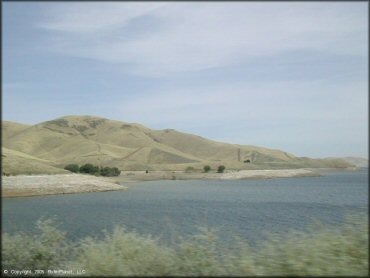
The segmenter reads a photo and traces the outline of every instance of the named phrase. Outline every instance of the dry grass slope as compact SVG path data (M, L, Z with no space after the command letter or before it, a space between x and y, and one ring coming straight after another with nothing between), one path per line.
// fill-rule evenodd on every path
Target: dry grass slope
M51 165L54 164L50 161L44 160L16 151L8 149L3 147L2 150L2 170L4 174L11 174L15 175L22 174L50 174L69 173L65 170Z
M188 165L200 170L206 164L216 167L221 164L225 165L228 169L266 169L316 167L347 167L351 165L345 161L333 160L321 160L305 158L299 158L283 151L264 148L255 146L230 144L213 141L199 136L183 133L172 129L160 130L152 130L141 125L111 120L95 116L67 116L30 126L5 121L2 126L4 135L3 146L10 150L17 151L41 159L50 166L62 167L69 163L90 163L107 166L114 166L124 170L142 170L146 169L161 170L184 170ZM10 163L8 158L3 164ZM248 159L251 163L242 163Z
M22 124L14 122L6 121L2 121L2 136L4 140L30 127L29 125Z

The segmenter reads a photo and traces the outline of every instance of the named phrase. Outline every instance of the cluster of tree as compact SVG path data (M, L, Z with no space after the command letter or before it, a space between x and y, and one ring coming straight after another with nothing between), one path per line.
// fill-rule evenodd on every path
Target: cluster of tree
M219 165L221 166L218 166L217 172L219 173L223 173L225 169L225 166L223 165Z
M186 173L190 173L195 171L195 168L191 166L188 166L185 170Z
M219 167L218 165L217 172L219 173L223 173L225 171L226 167L224 165L220 165ZM203 168L204 172L206 173L210 171L211 169L212 168L208 165L205 165Z
M81 166L80 166L76 164L69 164L64 167L64 169L68 170L75 173L85 173L94 175L99 176L116 176L120 175L120 170L116 167L101 167L88 163Z

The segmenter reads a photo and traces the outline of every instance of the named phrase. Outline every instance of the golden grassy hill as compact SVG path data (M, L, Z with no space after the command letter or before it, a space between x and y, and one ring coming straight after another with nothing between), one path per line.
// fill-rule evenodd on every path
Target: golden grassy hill
M30 127L30 125L22 124L15 122L6 121L2 121L2 136L3 140L7 140L10 137L20 132L29 127Z
M127 123L94 116L67 116L30 126L9 122L3 122L3 146L10 151L16 151L41 160L47 165L63 168L66 164L73 163L81 164L86 163L91 163L103 166L114 166L124 170L184 170L188 165L201 170L206 163L215 168L222 163L228 168L239 169L295 168L306 167L347 167L351 165L341 160L321 160L306 158L299 158L286 152L254 146L230 144L213 141L199 136L183 133L172 129L160 130L153 130L138 124ZM10 161L4 160L4 166ZM17 159L23 156L18 155Z
M44 160L13 150L8 149L4 147L2 149L2 170L4 174L10 174L14 175L23 174L52 174L69 173L65 170L57 167L51 166L54 164L50 161Z

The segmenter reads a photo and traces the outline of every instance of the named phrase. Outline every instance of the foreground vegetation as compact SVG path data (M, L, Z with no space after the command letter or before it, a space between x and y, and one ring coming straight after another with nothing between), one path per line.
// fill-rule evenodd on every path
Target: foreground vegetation
M159 243L158 239L126 231L123 227L116 227L112 233L106 233L103 239L86 238L77 243L68 242L64 233L57 229L52 220L38 221L39 234L33 235L21 233L13 235L3 234L2 253L2 269L84 269L87 276L127 276L140 275L163 276L175 275L196 276L210 276L221 275L225 276L288 275L310 276L327 275L368 276L368 222L366 216L351 216L341 227L331 227L320 225L311 226L308 233L292 231L284 236L271 235L269 239L252 248L244 240L235 238L232 244L226 243L218 238L216 234L206 229L201 230L199 234L191 238L178 240L174 245L169 246Z

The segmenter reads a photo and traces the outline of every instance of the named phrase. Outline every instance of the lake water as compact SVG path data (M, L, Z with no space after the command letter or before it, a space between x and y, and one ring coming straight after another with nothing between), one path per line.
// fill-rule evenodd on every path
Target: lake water
M190 235L197 232L197 226L216 228L221 237L230 238L234 235L241 236L252 243L263 238L264 232L283 233L291 229L304 229L315 219L330 224L340 224L348 212L368 212L368 169L357 171L331 171L320 177L286 178L258 180L212 181L158 181L144 182L134 185L128 191L119 191L33 197L11 198L2 198L2 225L3 231L11 233L19 231L33 231L37 220L41 217L56 219L60 229L67 231L70 238L75 239L87 236L101 236L103 228L111 232L114 225L123 225L130 231L136 230L139 234L160 236L162 240L167 241L178 235Z

